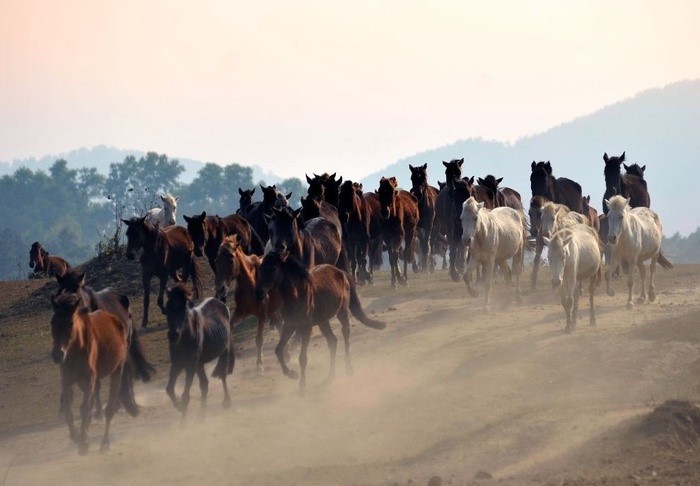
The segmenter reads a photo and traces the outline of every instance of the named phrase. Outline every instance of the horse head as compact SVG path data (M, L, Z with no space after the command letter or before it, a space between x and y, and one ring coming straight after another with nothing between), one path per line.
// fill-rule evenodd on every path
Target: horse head
M167 289L167 295L168 299L164 309L168 326L167 338L172 342L179 342L183 336L184 327L188 320L188 312L191 302L192 296L191 292L182 282L174 285L171 289Z
M286 251L294 248L298 248L301 254L301 244L299 234L301 224L300 219L302 207L292 211L290 207L280 209L276 208L272 208L272 215L268 219L268 228L270 237L269 241L272 248L278 251Z
M126 257L132 261L135 257L136 253L139 249L143 248L146 242L148 231L154 231L155 229L151 224L146 221L146 216L142 217L135 217L128 220L124 219L121 220L127 227L126 235L127 241Z
M51 301L53 312L50 322L51 332L53 340L53 345L51 353L52 358L55 363L60 363L63 359L71 338L73 327L73 315L81 304L81 300L77 294L67 293L61 293L51 297Z
M420 194L428 183L427 178L427 163L423 165L415 167L409 164L409 168L411 172L412 191L416 194Z
M350 180L346 180L341 186L339 190L338 205L338 215L342 224L347 224L349 220L350 214L354 211L359 199L357 192L359 186L361 192L361 185L354 183Z
M542 208L546 201L542 196L535 196L531 198L528 213L530 220L530 233L531 237L536 238L539 231L541 227Z
M276 288L280 283L282 271L282 267L288 256L288 252L274 250L267 253L263 258L258 271L258 276L255 288L255 295L257 300L261 301L267 296L271 289Z
M253 196L255 192L255 187L251 190L242 190L240 187L238 190L240 196L239 203L239 208L241 212L245 211L252 203Z
M376 191L380 204L380 214L381 218L386 219L390 217L396 196L398 183L395 177L386 178L382 176L378 190Z
M35 268L36 271L42 271L44 267L43 258L48 254L43 248L39 242L34 242L31 246L29 253L29 268Z
M474 197L470 197L462 204L462 210L460 215L460 219L462 227L462 241L465 246L469 246L475 235L478 221L478 216L480 211L484 206L484 202L477 202Z
M615 245L617 242L623 229L625 219L628 215L630 198L626 198L616 195L609 199L605 199L604 203L608 208L608 212L606 218L608 225L608 233L607 237L610 244Z
M310 219L321 216L320 209L321 211L321 201L311 197L301 197L300 199L302 212L301 210L302 220L307 221Z
M543 161L537 162L533 161L531 165L531 173L530 177L532 196L545 196L551 198L550 181L553 177L553 172L551 164L549 161L545 162Z
M547 236L543 237L544 242L548 249L548 259L550 267L550 271L552 276L552 284L553 288L557 288L561 286L564 276L565 263L569 253L568 245L572 240L572 232L568 229L564 229L554 234L551 239Z
M266 207L273 207L277 201L277 196L278 192L276 189L276 185L264 186L260 185L263 195L263 205Z
M443 161L443 164L445 167L446 184L451 187L455 181L460 179L462 171L461 169L464 162L464 158L460 159L453 159L449 162Z
M240 241L238 235L234 234L225 237L219 248L215 262L215 281L216 297L223 302L226 303L226 284L237 279L240 271L240 264L237 257L240 247Z
M201 214L189 217L185 215L183 217L187 224L187 228L194 245L194 252L197 257L201 257L204 253L204 247L207 241L208 225L206 212L202 212Z
M175 197L169 194L161 195L160 198L163 203L163 219L162 226L168 226L176 224L176 219L177 201L179 200L179 196Z
M72 293L77 293L84 286L85 278L85 272L80 272L74 268L70 268L62 275L57 274L55 276L59 286L57 293L65 292Z

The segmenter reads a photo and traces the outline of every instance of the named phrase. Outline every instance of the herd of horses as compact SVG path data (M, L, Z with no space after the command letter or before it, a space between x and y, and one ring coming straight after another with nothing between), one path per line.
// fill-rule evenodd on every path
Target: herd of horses
M443 162L446 180L435 187L428 183L427 164L410 168L412 186L409 192L398 187L396 177L382 177L376 190L364 192L362 185L328 173L306 177L309 187L299 209L289 207L290 194L281 194L274 185L262 188L262 201L252 202L256 189L239 188L240 208L229 216L207 215L184 216L187 227L174 225L177 197L163 196L164 209L121 221L127 226L126 257L133 260L140 251L143 289L142 328L148 325L151 278L160 280L157 304L167 321L171 365L166 392L184 419L195 374L199 379L203 414L209 385L203 364L217 360L212 376L222 380L225 406L231 404L226 381L235 361L231 340L234 326L250 315L257 317L257 367L262 367L263 330L269 321L281 334L274 353L285 376L298 380L302 392L306 383L307 351L312 328L318 326L330 349L329 381L334 378L337 339L330 326L331 318L340 320L345 348L346 374L353 374L349 348L350 314L370 328L383 329L387 324L366 316L356 286L373 283L373 273L382 263L383 251L388 255L391 288L409 283L409 262L414 273L434 272L439 256L453 281L464 280L469 296L477 297L482 286L485 312L489 312L493 274L503 274L517 303L522 302L520 283L525 251L535 249L531 288L536 288L542 250L547 246L553 286L558 288L568 333L575 329L583 283L588 282L591 325L595 325L594 293L604 274L609 295L611 275L621 268L628 273L628 306L632 307L635 269L642 279L639 302L655 300L654 272L657 263L666 269L672 266L661 252L662 227L658 215L652 209L643 167L624 165L625 153L614 158L604 154L606 187L602 214L598 214L575 180L554 176L551 162L531 162L531 195L527 214L520 194L492 175L477 179L462 175L464 158ZM62 380L61 409L80 453L87 452L87 430L93 410L100 415L99 386L101 378L111 377L102 448L109 447L109 423L120 404L133 416L139 411L133 397L133 379L149 380L153 370L145 356L133 324L129 299L107 288L98 292L85 285L85 274L45 251L37 241L30 250L30 267L56 277L60 288L52 299L53 359L60 363ZM205 255L215 276L215 295L204 299L199 258ZM287 343L295 333L300 340L299 373L287 367ZM75 430L71 408L73 383L83 390L80 432ZM184 370L187 379L181 397L175 396L175 381ZM229 288L235 284L232 314L226 304ZM650 260L648 280L644 261ZM168 279L176 283L167 289Z

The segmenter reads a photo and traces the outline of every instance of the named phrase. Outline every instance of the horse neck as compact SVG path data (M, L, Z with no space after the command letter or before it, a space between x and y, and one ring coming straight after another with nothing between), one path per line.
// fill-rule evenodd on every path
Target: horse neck
M238 267L238 274L236 278L237 284L237 292L239 290L247 295L254 295L257 279L257 275L261 260L260 258L254 255L249 256L244 254L241 248L238 248L235 253L234 257L237 261Z
M540 196L545 198L549 200L553 200L554 186L554 177L549 175L545 175L544 177L539 177L533 182L531 182L531 188L533 196Z
M313 305L313 288L309 274L305 277L288 273L286 269L282 268L283 277L278 288L280 297L283 303L283 307L295 314L302 312L308 316L312 311Z
M78 349L86 353L92 341L92 337L90 331L90 316L86 313L81 313L80 310L76 310L71 317L72 321L72 325L70 341L71 346L76 345Z
M614 194L620 195L624 195L622 191L623 180L619 169L615 170L604 170L604 174L606 186L606 190L615 190Z

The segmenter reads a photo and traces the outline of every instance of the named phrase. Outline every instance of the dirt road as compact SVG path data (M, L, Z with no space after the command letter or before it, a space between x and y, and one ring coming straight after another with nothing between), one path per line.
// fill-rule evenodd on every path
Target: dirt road
M221 385L212 379L206 418L200 419L196 381L190 415L184 423L163 392L167 368L161 364L155 383L137 385L136 398L144 411L134 420L121 411L114 419L111 452L98 453L102 422L92 423L90 455L79 458L63 424L13 434L0 441L0 477L5 485L46 484L158 484L162 483L257 484L426 484L435 475L445 484L498 481L531 484L569 478L582 482L596 482L605 476L635 482L633 470L640 465L631 444L628 463L619 445L628 424L668 398L697 398L700 349L700 266L684 266L658 275L658 302L626 310L622 280L615 283L619 295L608 298L601 287L597 293L598 327L588 327L587 299L582 299L581 318L573 335L563 334L564 314L543 271L537 292L525 291L523 306L507 305L504 284L496 286L494 312L483 315L480 301L467 298L464 286L450 282L445 274L412 277L410 287L389 291L385 277L360 293L367 310L388 323L386 331L373 331L353 321L351 344L355 376L344 377L343 354L339 346L338 377L329 387L320 385L328 368L328 351L319 332L311 340L307 394L299 396L297 383L282 376L272 353L277 333L266 332L265 372L256 373L251 339L238 343L243 349L232 378L233 408L221 409ZM166 347L163 336L146 344ZM604 461L611 450L616 464Z

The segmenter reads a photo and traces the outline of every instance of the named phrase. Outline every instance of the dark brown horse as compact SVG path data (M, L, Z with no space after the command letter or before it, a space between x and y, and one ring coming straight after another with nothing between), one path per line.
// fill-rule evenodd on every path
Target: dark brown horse
M461 212L461 207L456 213L455 208L455 182L461 179L462 167L465 159L454 159L449 162L442 161L445 168L445 174L446 178L445 187L441 189L436 200L436 212L435 223L438 233L445 236L449 248L450 270L450 275L453 281L457 282L461 280L462 271L457 268L456 263L458 259L458 255L463 247L461 240L461 233L455 235L455 228L458 223L459 216Z
M316 199L310 196L300 198L301 206L301 216L303 221L308 221L317 217L322 217L333 223L342 235L342 226L339 217L337 208L326 201Z
M199 215L191 216L184 216L187 226L187 230L193 242L195 255L199 257L205 254L214 273L216 273L215 262L219 247L226 236L235 234L239 236L239 240L244 247L246 252L250 254L262 255L264 251L264 246L258 235L246 219L238 214L232 214L224 217L214 216L207 216L205 211Z
M306 222L301 221L301 208L294 210L285 208L281 209L273 209L272 217L269 219L270 247L277 251L289 251L292 256L301 260L311 267L323 263L335 265L344 271L349 271L346 253L342 251L341 235L335 225L324 218L315 218Z
M259 256L245 254L236 234L226 237L220 247L216 260L216 272L215 285L217 298L223 302L226 302L227 287L235 280L236 284L234 295L235 310L230 320L231 330L246 317L252 315L257 318L257 332L256 336L257 356L257 368L262 369L263 362L262 357L263 335L265 323L269 321L279 330L281 330L282 321L280 313L281 302L276 293L271 291L262 301L255 299L255 286L258 279L259 269L262 260Z
M335 377L335 363L337 340L330 326L330 319L336 316L341 323L345 346L346 373L350 376L353 372L349 347L350 322L348 313L352 313L362 324L375 329L384 329L386 324L368 317L364 311L354 286L350 281L346 273L331 265L318 265L310 269L301 261L285 252L281 253L274 251L267 254L263 259L256 288L256 296L261 299L272 289L277 289L282 299L282 314L284 322L279 342L275 351L285 377L296 379L298 375L287 367L284 358L284 348L293 333L297 332L301 338L301 347L299 356L300 374L299 386L303 392L306 384L307 351L313 325L318 325L327 342L330 352L330 365L328 381Z
M330 174L326 173L320 175L315 174L313 179L306 176L309 187L307 192L309 196L315 199L324 201L332 205L337 208L338 206L339 189L343 181L342 177L336 180L336 173Z
M485 187L490 193L495 207L510 207L519 211L524 211L520 193L509 187L499 187L499 186L503 179L502 177L497 179L495 176L489 174L484 178L478 178L478 182L479 186Z
M439 190L428 184L427 171L427 163L421 166L415 167L409 164L411 175L412 188L410 192L415 196L418 201L419 215L418 227L419 255L417 267L414 264L414 271L429 271L431 274L434 270L434 261L431 256L432 252L432 248L437 235L437 231L434 227L436 202Z
M212 373L212 377L221 378L224 392L223 407L227 408L231 405L226 379L233 371L235 359L231 338L228 309L224 303L214 298L208 298L200 302L193 302L191 292L182 284L177 284L168 291L168 300L165 307L168 329L169 348L171 364L166 391L174 406L182 412L184 421L190 398L190 388L196 372L199 379L201 395L201 404L200 415L204 415L208 390L208 380L204 368L205 364L218 358L217 363ZM181 399L177 399L174 389L178 376L184 370L187 375Z
M388 251L391 270L391 287L395 289L397 281L402 285L407 285L408 278L407 271L407 265L414 262L414 243L419 216L418 202L414 195L406 191L398 189L395 177L381 177L377 192L381 208L380 212L381 220L382 237ZM402 274L398 264L399 252L403 243L403 249L404 269Z
M251 204L248 208L244 216L251 225L264 244L269 240L268 225L267 220L272 214L272 208L279 208L288 206L288 201L291 197L292 193L285 195L276 190L276 185L268 186L267 187L260 185L263 193L263 197L262 201L258 201Z
M582 208L583 214L588 220L590 226L598 232L600 231L600 223L599 216L597 210L590 205L590 194L582 198Z
M91 411L94 405L96 383L103 378L110 377L109 397L105 412L105 428L101 446L102 450L109 450L109 432L112 418L121 404L131 416L136 416L139 410L134 400L133 391L132 374L124 370L129 354L129 331L119 318L108 312L99 310L90 313L76 294L63 293L51 298L53 313L51 320L51 331L53 339L52 356L55 362L60 363L62 408L71 439L78 444L78 454L86 454L88 450L87 432L91 421ZM81 424L79 433L75 427L72 409L73 397L73 387L76 383L83 392L83 399L81 407Z
M142 281L144 293L142 327L146 327L148 323L148 313L150 301L150 283L153 277L158 277L160 284L157 305L164 313L163 297L168 277L176 281L186 280L191 276L196 298L200 295L201 289L200 272L194 252L194 245L187 230L180 226L169 226L162 229L153 226L142 218L135 217L128 220L122 220L127 227L127 244L126 257L133 260L138 249L144 249L139 260L142 270ZM178 275L178 270L182 270L182 276Z
M368 283L373 283L373 271L381 268L383 261L383 248L384 244L382 236L381 223L381 215L380 217L381 207L377 194L373 192L367 192L362 194L365 204L368 209L369 217L369 237L368 270Z
M533 161L531 165L531 174L530 178L531 184L532 196L541 196L552 202L565 205L571 210L581 213L582 210L581 205L582 191L580 185L574 181L563 177L557 178L554 177L552 167L550 162L537 162Z
M39 242L34 242L31 246L29 253L29 264L30 268L33 268L35 273L42 273L50 277L59 275L63 275L70 266L64 259L58 256L50 255L42 246Z
M346 248L350 263L351 276L359 285L371 280L371 267L368 271L367 261L370 239L370 209L363 196L362 189L362 184L354 183L350 180L345 180L340 187L338 212L343 229L343 243Z
M620 171L621 166L625 160L625 151L619 157L615 156L609 157L605 152L603 158L605 165L604 172L606 188L603 198L603 212L607 215L608 209L605 200L617 195L630 199L629 203L630 207L650 207L650 196L647 188L647 184L643 177L646 166L643 169L635 164L629 167L632 171L622 175ZM643 176L635 175L640 173ZM628 169L628 165L624 167Z
M89 286L85 285L85 272L81 272L74 268L70 268L61 276L57 275L56 278L59 286L57 294L69 294L76 295L80 300L82 305L92 312L99 310L105 311L117 317L127 330L129 354L128 366L124 372L134 373L136 377L147 383L156 369L147 361L137 333L133 327L132 317L129 298L125 295L121 295L108 287L96 292ZM102 410L100 398L100 384L99 379L96 383L94 396L95 404L95 417L102 418Z
M255 187L251 190L242 190L241 188L237 188L240 196L239 201L239 208L236 212L236 214L239 214L244 217L247 212L249 207L253 204L253 196L255 192Z

